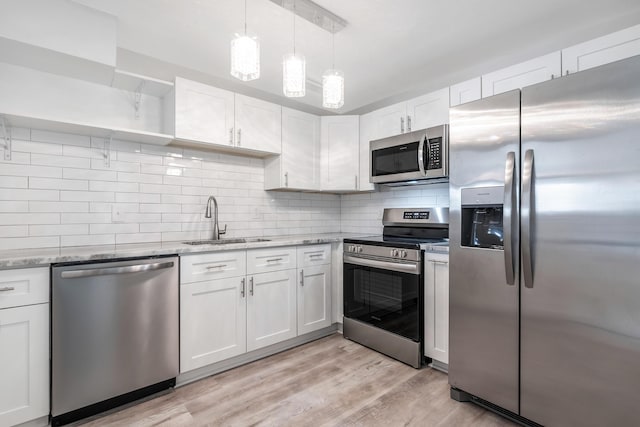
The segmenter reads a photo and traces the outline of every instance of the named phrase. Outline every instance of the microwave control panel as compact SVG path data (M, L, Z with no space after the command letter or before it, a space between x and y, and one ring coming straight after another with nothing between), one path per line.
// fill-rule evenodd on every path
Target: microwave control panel
M432 138L428 140L427 148L428 152L428 162L426 166L426 170L442 169L442 137L437 138Z

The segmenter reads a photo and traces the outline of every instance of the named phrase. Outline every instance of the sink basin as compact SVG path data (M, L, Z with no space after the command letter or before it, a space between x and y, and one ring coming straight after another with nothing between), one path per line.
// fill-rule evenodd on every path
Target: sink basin
M218 245L240 243L265 242L270 241L270 239L254 238L237 238L235 239L231 239L209 240L205 240L187 241L182 243L189 245Z

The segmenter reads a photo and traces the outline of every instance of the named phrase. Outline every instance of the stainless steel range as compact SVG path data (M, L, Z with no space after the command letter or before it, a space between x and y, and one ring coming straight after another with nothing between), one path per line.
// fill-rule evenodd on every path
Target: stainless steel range
M344 302L344 336L417 368L421 366L423 359L423 305L424 283L423 261L424 251L429 245L445 243L448 237L448 208L384 209L383 220L384 230L382 236L344 240L343 272Z

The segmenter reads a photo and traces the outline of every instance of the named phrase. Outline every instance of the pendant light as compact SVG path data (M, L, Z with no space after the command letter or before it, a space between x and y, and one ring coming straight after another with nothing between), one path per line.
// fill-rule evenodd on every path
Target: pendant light
M332 32L332 68L326 71L322 76L323 98L323 108L338 109L344 105L344 75L342 71L335 69L335 32Z
M250 37L247 33L247 0L244 1L244 35L235 34L235 36L231 41L231 65L230 74L235 77L243 81L257 80L260 76L260 47L257 37Z
M283 92L286 97L304 97L306 89L306 65L304 56L300 55L296 55L295 46L295 36L296 4L294 0L293 7L293 54L285 55L283 59Z

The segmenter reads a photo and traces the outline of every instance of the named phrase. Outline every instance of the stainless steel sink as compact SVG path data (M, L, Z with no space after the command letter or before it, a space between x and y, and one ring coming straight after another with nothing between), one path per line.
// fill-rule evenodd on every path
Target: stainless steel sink
M240 243L267 242L271 239L254 238L238 238L234 239L230 239L210 240L205 240L187 241L181 243L191 245L218 245Z

